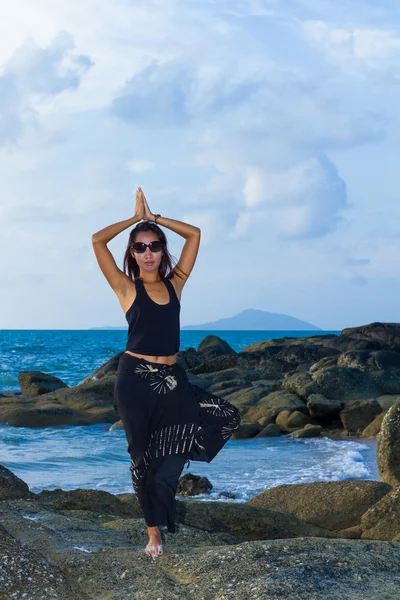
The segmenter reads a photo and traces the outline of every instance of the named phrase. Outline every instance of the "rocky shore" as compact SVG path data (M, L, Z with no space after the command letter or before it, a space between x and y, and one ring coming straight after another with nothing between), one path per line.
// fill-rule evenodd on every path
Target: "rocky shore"
M283 485L268 489L245 503L198 501L181 496L177 503L177 534L164 533L165 554L153 561L142 552L147 541L146 529L135 495L86 490L31 492L27 485L6 468L0 466L0 598L83 600L180 599L201 600L277 600L320 600L328 594L332 600L393 600L400 597L400 325L376 323L367 326L344 330L340 336L331 335L270 340L250 345L237 354L218 336L207 336L198 347L180 352L178 360L192 382L228 399L241 410L243 421L234 437L277 436L307 437L321 435L376 438L379 481L350 479L338 482ZM51 376L32 371L19 373L21 392L0 397L0 421L16 426L81 425L102 422L121 427L112 404L116 368L121 354L116 355L74 388ZM181 494L196 493L197 477L187 474L179 481Z

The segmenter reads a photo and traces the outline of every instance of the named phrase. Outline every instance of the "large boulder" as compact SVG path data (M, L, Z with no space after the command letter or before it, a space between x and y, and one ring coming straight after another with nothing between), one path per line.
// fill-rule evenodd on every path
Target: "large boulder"
M362 533L361 539L385 540L391 540L400 535L400 487L397 487L384 496L380 501L375 504L364 513L361 520Z
M31 370L29 371L23 371L19 372L18 377L22 395L27 396L34 396L43 394L54 391L61 388L67 388L68 386L61 379L50 374L44 373L40 371L35 371Z
M323 422L329 422L336 418L339 414L342 409L340 401L336 400L332 400L327 398L322 394L311 394L308 399L307 404L307 408L311 417L321 420Z
M327 398L335 400L346 401L352 399L363 399L381 396L381 391L379 387L372 378L357 369L344 367L333 366L329 368L317 371L312 374L312 377L320 387L322 392Z
M359 350L342 353L338 358L337 363L337 367L345 367L354 368L367 373L384 370L387 371L400 371L400 353L392 350Z
M355 339L366 340L377 343L381 348L385 348L397 351L400 351L400 325L396 323L387 323L375 322L370 324L357 327L347 328L343 329L341 333L342 336L347 336Z
M378 437L377 452L377 462L378 470L381 480L386 482L394 488L400 486L400 400L397 400L395 404L387 411L381 425L381 429Z
M209 531L217 531L230 533L240 539L255 540L280 538L305 537L309 536L318 537L335 537L335 533L323 528L308 524L286 511L262 508L227 502L213 502L196 500L184 501L177 502L177 519L180 523Z
M353 400L347 403L346 407L340 412L340 418L344 428L346 430L357 432L364 429L374 420L376 416L383 412L379 403L374 398L369 400Z
M362 515L391 491L391 486L385 483L371 480L348 480L333 482L316 482L297 484L286 484L273 487L247 501L246 504L267 508L286 511L309 523L334 531L354 526L360 524Z

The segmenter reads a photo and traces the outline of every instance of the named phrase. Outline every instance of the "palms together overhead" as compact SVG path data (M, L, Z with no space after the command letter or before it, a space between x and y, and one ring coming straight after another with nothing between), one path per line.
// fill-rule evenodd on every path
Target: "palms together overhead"
M147 200L140 186L136 190L136 201L135 214L142 219L149 220L154 220L154 216L150 209L148 205Z

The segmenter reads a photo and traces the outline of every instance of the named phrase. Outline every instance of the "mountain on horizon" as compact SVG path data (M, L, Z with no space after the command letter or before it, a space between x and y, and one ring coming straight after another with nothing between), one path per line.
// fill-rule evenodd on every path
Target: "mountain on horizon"
M217 321L204 323L197 325L188 325L180 327L183 330L274 330L286 331L297 330L317 330L321 331L321 328L299 319L283 314L269 312L257 309L246 309L232 317L218 319Z
M213 322L209 322L196 325L191 325L181 326L181 330L271 330L288 331L296 330L311 331L322 331L322 329L312 324L296 318L283 314L269 312L257 309L246 309L232 317L223 318ZM105 326L101 327L96 327L88 328L91 330L109 329L117 330L127 329L127 326Z

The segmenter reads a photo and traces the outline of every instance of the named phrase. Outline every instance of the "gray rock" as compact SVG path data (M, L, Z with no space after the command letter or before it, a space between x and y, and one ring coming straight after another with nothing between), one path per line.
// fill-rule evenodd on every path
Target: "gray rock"
M319 385L312 379L311 375L307 372L300 372L298 373L290 374L286 374L283 381L282 386L285 391L295 394L305 401L312 395L317 394L321 392Z
M382 424L382 422L386 413L386 411L377 415L373 420L362 432L362 437L370 437L375 438L380 432Z
M386 371L400 371L400 353L392 350L358 350L354 351L349 351L342 354L338 357L337 364L338 367L346 367L355 368L366 373L385 370Z
M34 371L23 371L19 372L18 377L22 395L27 396L34 396L43 394L54 391L61 388L65 388L69 387L59 378L49 374L38 371Z
M391 486L385 483L369 480L348 479L343 481L333 482L315 482L299 484L286 484L273 487L265 491L245 503L249 505L286 511L309 523L334 531L354 526L360 524L362 515L391 491Z
M372 378L357 369L342 367L331 367L326 369L320 370L312 374L313 378L322 390L322 393L328 398L343 401L350 399L357 398L362 399L380 396L382 391Z
M180 496L192 496L201 494L209 492L213 487L211 483L207 477L202 477L191 473L187 473L180 477L178 483L177 490L176 494Z
M0 500L13 499L24 498L28 498L32 496L32 495L27 484L8 469L0 464Z
M319 419L326 422L336 418L339 414L342 409L342 405L339 401L335 400L331 400L327 398L322 394L313 394L308 397L307 406L308 410L311 417Z
M243 439L250 438L254 437L261 431L262 427L257 421L249 423L241 423L238 428L234 431L232 435L232 439Z
M395 487L400 486L400 400L397 400L395 404L388 410L383 419L380 433L378 437L377 452L377 462L378 470L381 480L386 482Z
M400 487L397 487L384 496L380 501L375 504L364 513L361 520L362 532L361 539L386 540L391 540L400 535Z
M309 425L307 426L290 433L288 437L303 438L311 438L319 436L323 429L321 426L317 425Z
M283 434L280 427L274 423L271 423L266 426L255 436L253 436L257 438L264 437L277 437Z
M400 325L396 323L385 323L375 322L367 325L356 327L343 329L341 333L343 336L347 336L364 341L369 341L377 343L380 347L397 351L400 351Z
M352 431L359 431L365 429L382 411L380 404L374 399L371 399L363 401L355 400L348 402L345 408L340 412L339 416L343 425L344 429Z
M290 430L302 428L307 424L312 422L309 416L300 411L292 411L284 410L279 413L276 418L276 423L281 429L286 430Z

